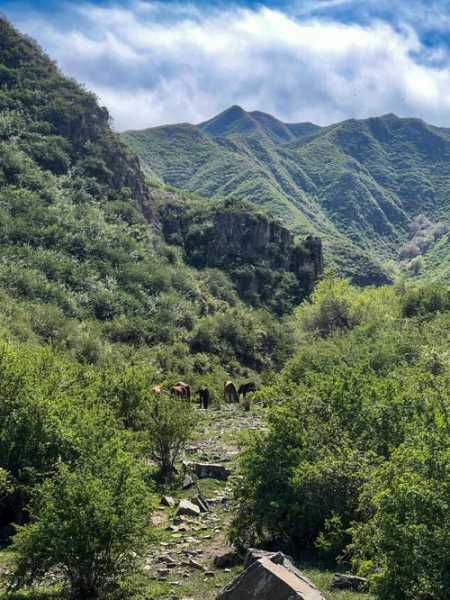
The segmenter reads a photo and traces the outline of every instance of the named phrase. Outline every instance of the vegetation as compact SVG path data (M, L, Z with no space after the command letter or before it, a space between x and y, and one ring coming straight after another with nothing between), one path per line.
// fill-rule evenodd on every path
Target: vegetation
M448 471L450 398L449 394L450 368L448 352L450 317L446 287L436 285L425 288L386 288L358 290L345 281L331 280L319 284L310 302L299 307L296 315L300 341L295 353L272 383L259 392L259 399L269 404L268 429L249 440L241 461L241 477L236 486L237 512L230 535L237 545L276 544L298 555L305 550L348 561L362 574L367 575L378 598L411 599L440 599L449 595L447 525L443 515L448 499L449 475Z
M161 393L152 397L145 425L145 430L148 436L149 442L150 455L159 467L161 480L168 482L173 478L176 463L185 448L186 444L191 438L195 422L195 417L191 405L183 399L174 398L165 393Z
M153 597L169 592L162 581L142 595L133 591L139 566L155 533L148 527L158 478L169 481L197 422L192 406L150 389L182 379L207 387L217 402L225 379L256 380L263 424L245 412L248 428L235 485L236 508L229 535L238 547L254 544L284 548L296 555L318 555L333 565L338 559L369 578L371 589L379 600L445 600L450 590L448 555L450 332L450 295L443 283L360 289L343 279L325 278L306 302L294 308L304 291L297 273L286 266L292 240L249 257L249 248L239 243L230 255L208 258L211 223L237 216L243 224L273 227L281 239L287 233L270 218L240 202L208 203L158 183L148 188L134 156L110 130L107 112L79 85L63 77L39 48L1 19L0 24L0 482L0 530L2 541L11 540L11 597L22 587L37 599L45 587L80 598ZM422 276L429 266L444 277L448 270L444 162L449 133L416 121L387 117L320 129L309 124L286 126L259 113L247 114L235 107L232 112L199 127L177 126L135 136L145 148L149 174L211 196L242 197L273 207L275 215L290 219L297 232L322 231L336 266L361 283L387 281L381 262L402 252L409 273ZM237 433L220 422L220 443ZM172 231L169 246L158 229L170 225ZM181 211L165 221L164 210ZM193 161L182 155L189 147Z
M351 120L322 128L308 124L285 124L266 114L233 107L209 121L198 125L174 125L124 133L123 138L138 154L155 176L162 181L213 199L244 199L266 208L302 237L309 232L323 238L327 265L337 274L347 276L360 285L386 283L401 274L422 278L439 277L448 279L450 256L447 231L449 220L449 180L446 166L450 148L449 130L431 126L417 119L403 119L390 115L362 120ZM414 259L424 254L423 262Z

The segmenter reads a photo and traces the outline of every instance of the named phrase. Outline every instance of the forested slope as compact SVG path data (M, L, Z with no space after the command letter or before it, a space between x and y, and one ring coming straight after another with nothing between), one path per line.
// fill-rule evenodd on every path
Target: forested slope
M226 274L208 264L201 270L185 265L182 248L167 245L161 232L160 211L169 201L175 204L191 201L182 194L147 186L136 157L111 129L107 110L99 106L95 97L75 82L64 77L33 41L21 35L6 20L0 20L0 212L0 291L3 307L0 317L1 331L18 339L48 342L66 350L78 359L96 363L108 360L115 354L140 352L167 374L173 372L190 373L197 368L205 373L218 368L221 380L223 368L237 369L241 366L257 370L270 365L272 349L275 365L286 350L274 358L284 342L267 310L268 304L257 293L252 296L252 310L240 299L235 285ZM281 303L285 309L291 308L312 288L310 284L291 292ZM202 349L210 354L193 355L199 334L202 338ZM257 338L252 332L257 322L265 333ZM232 321L236 330L231 334L225 325ZM250 215L252 208L242 209Z

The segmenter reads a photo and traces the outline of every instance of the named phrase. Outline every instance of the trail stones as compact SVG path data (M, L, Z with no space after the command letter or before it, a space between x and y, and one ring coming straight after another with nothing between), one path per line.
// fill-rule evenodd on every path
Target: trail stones
M208 463L192 462L189 463L184 463L186 468L187 468L196 475L199 479L203 479L207 478L216 479L222 481L227 481L231 473L229 469L221 464Z
M216 568L225 569L238 565L242 562L241 558L238 553L234 552L235 551L231 551L220 555L215 556L213 563Z
M200 507L187 500L181 500L177 510L176 515L182 515L191 516L195 517L200 515Z
M161 505L169 507L173 507L176 505L176 501L173 497L164 495L166 496L162 496L161 501Z
M184 489L186 489L190 487L194 484L194 480L192 476L188 474L187 473L184 477L182 485L183 490Z
M280 564L275 563L267 555L257 559L242 573L229 584L217 595L216 600L324 600L321 594L311 581L299 572L283 553L275 553L274 557Z
M201 512L209 512L210 508L208 502L204 497L199 494L191 498L191 502L199 507Z
M331 584L331 589L336 590L345 590L360 591L364 590L367 584L367 579L350 574L340 574L336 573Z

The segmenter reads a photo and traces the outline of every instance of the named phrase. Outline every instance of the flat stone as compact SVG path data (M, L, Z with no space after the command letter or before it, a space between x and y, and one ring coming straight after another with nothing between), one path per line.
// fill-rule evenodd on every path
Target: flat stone
M211 463L190 462L188 463L184 463L185 467L194 472L196 476L200 479L210 478L215 479L222 481L227 481L231 473L231 472L228 468L221 464Z
M197 495L191 498L191 502L199 507L201 512L208 512L210 509L208 502L204 497L199 494L197 494Z
M187 500L181 500L178 507L176 515L199 516L200 514L200 509L198 506Z
M161 504L165 506L172 507L173 507L176 505L176 501L173 497L165 495L166 496L162 496L161 500Z
M344 590L360 591L364 589L369 581L365 578L361 577L350 574L340 574L336 573L332 581L331 585L331 589Z

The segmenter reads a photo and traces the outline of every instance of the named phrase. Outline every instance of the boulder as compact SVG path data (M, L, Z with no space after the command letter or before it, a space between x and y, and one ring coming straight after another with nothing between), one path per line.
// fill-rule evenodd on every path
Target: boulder
M229 477L231 473L229 469L222 464L208 463L193 462L191 463L185 463L186 467L192 471L199 479L203 479L208 478L226 481Z
M261 558L268 557L266 558L272 559L278 553L264 550L256 548L248 548L244 561L244 569L248 568L252 563Z
M184 515L191 516L195 517L200 515L200 509L198 506L187 500L181 500L178 507L176 514L178 516Z
M169 507L173 507L176 505L176 501L173 497L165 495L166 496L162 496L161 501L161 505L167 506Z
M350 574L340 574L336 573L331 584L331 589L336 590L344 590L361 591L365 589L367 585L368 581L366 578L360 577Z
M189 488L190 487L194 484L194 479L188 474L187 473L184 477L182 484L182 488L185 489Z
M292 565L288 559L281 553L277 553L279 559L282 556L291 566L292 570L281 564L276 564L267 556L257 559L242 573L217 594L216 600L324 600L318 589Z

